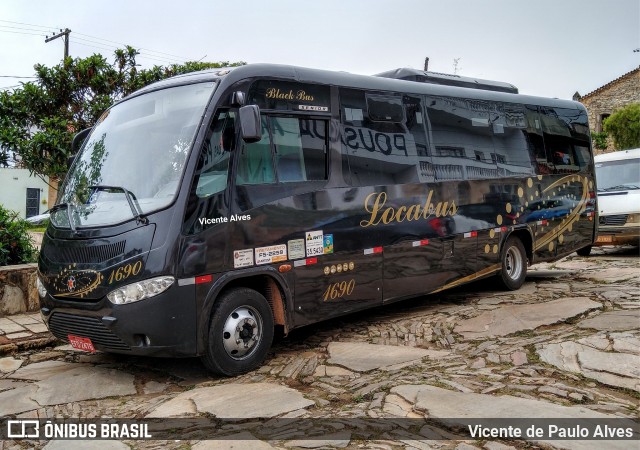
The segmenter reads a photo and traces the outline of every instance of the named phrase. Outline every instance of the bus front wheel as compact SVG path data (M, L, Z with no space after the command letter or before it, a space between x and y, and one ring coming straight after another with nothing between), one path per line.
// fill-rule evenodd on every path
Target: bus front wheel
M236 288L224 293L214 306L210 322L207 343L205 353L202 357L203 363L207 369L214 373L227 376L233 376L242 374L258 368L263 362L272 343L274 331L274 322L271 309L264 296L254 290L246 288Z
M517 290L522 286L526 278L527 266L527 255L522 241L513 235L506 242L503 248L501 256L501 269L498 275L498 280L503 287L509 290Z

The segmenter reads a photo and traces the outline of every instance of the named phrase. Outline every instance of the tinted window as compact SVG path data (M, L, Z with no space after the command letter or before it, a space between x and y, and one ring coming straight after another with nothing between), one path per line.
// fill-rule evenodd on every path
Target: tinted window
M419 180L418 176L416 142L414 135L408 130L406 122L376 121L370 116L364 91L342 89L341 94L341 110L343 155L346 155L343 166L347 174L346 178L355 186L383 184L399 184L415 182ZM385 97L379 94L378 98Z
M262 138L258 142L245 145L239 159L236 178L237 184L241 185L248 184L258 184L271 183L275 182L275 175L271 152L268 119L265 115L261 117L262 126Z
M288 117L278 117L262 116L262 138L259 142L246 145L240 157L237 174L237 184L241 185L254 184L262 184L278 182L295 182L327 179L326 125L326 121Z
M402 100L398 97L374 96L367 96L367 101L369 117L372 121L379 121L404 122L404 114Z
M529 144L527 137L527 111L523 105L498 103L496 108L490 115L493 143L495 151L492 155L492 160L496 162L501 172L508 176L529 175L535 173L535 151Z
M329 93L329 86L307 84L274 80L260 80L253 84L249 90L249 103L259 105L262 110L268 109L322 112L329 112L330 108Z
M427 97L427 104L428 114L435 153L432 159L436 180L495 178L500 176L497 164L497 160L505 156L501 149L495 150L492 139L493 132L490 120L495 119L495 103L465 99L442 97Z
M212 124L210 137L207 140L201 154L196 175L197 182L196 187L196 195L200 198L204 198L221 191L225 189L227 184L228 169L231 152L235 149L235 113L226 111L219 113Z
M561 108L541 108L541 115L545 145L548 159L555 173L569 173L576 172L586 167L590 162L590 141L586 116L582 110Z

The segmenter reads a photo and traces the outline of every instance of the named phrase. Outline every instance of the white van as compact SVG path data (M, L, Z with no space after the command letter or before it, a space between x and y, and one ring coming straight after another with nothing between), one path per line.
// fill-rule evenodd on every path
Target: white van
M623 245L628 244L640 247L640 148L638 149L626 150L595 156L597 192L599 215L599 232L594 245Z

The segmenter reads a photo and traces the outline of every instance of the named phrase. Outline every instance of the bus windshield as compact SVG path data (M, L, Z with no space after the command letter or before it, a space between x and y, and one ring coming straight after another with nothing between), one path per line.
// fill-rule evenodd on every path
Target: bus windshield
M623 159L623 160L600 162L596 163L596 175L598 191L631 190L640 189L640 159Z
M71 168L61 189L60 206L51 216L53 225L60 228L92 227L119 223L166 207L174 200L186 161L205 109L215 87L215 83L208 82L173 87L144 94L118 104L104 113L99 119Z

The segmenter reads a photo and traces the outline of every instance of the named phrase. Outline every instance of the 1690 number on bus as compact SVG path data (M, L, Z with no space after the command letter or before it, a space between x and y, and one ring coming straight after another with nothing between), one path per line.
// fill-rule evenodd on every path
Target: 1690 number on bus
M341 298L346 297L352 294L355 287L355 279L330 284L325 291L323 297L323 301L333 300Z

